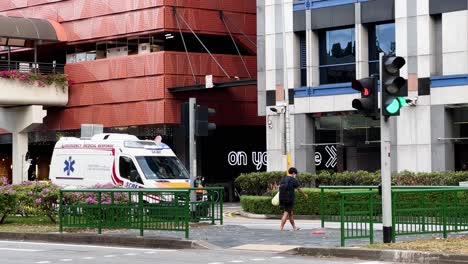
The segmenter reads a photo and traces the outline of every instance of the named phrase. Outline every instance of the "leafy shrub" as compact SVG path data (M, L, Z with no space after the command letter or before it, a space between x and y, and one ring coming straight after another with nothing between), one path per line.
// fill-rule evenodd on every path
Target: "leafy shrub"
M281 171L276 171L274 172L256 172L252 173L242 174L235 180L235 184L241 191L241 195L256 195L271 194L272 191L277 189L277 187L281 181L285 177L285 173ZM297 177L303 187L315 187L315 175L308 173L300 173Z
M69 205L86 204L98 204L99 202L98 194L95 192L89 192L83 191L81 192L68 192L64 193L64 203ZM113 194L110 192L101 192L101 204L110 204L113 202L114 204L127 203L129 198L128 193L116 192ZM118 186L111 183L105 184L98 184L91 187L90 189L108 189L121 188L121 186Z
M244 211L246 212L258 214L281 214L282 212L278 206L274 206L271 204L271 200L276 192L275 192L270 196L241 196L241 205ZM320 189L309 189L307 188L302 190L309 196L306 198L301 194L296 191L295 196L295 202L294 213L301 215L318 215L320 210Z
M328 171L322 171L318 174L300 173L297 177L302 187L317 187L323 185L331 185L344 186L353 185L357 186L370 185L379 185L381 181L380 171L374 172L361 171L336 173ZM446 186L456 186L462 181L468 181L468 172L464 171L456 172L444 172L416 173L404 171L392 175L392 184L397 186L404 185L410 186L419 185ZM236 186L241 190L241 194L246 195L257 195L270 194L277 189L277 185L285 175L283 172L257 172L253 173L241 174L235 181Z
M13 185L8 184L7 179L6 181L4 177L2 183L0 183L0 224L3 224L8 216L8 215L15 213L17 206L16 207L17 201L17 194L15 189L14 191Z
M58 208L59 192L60 188L56 185L48 182L38 181L39 182L31 181L27 181L20 184L13 186L17 193L18 200L17 203L17 212L24 216L35 215L42 215L46 216L54 223L56 223L57 210Z
M320 215L320 189L303 189L308 195L307 199L296 191L296 195L294 211L295 215ZM242 209L246 212L257 214L280 214L282 213L278 206L273 206L271 203L272 196L241 196L241 203ZM327 189L324 193L327 204L324 209L324 215L339 215L339 201L340 197L339 192L344 191L337 189ZM398 204L398 208L405 209L415 208L420 206L421 193L413 193L398 193L396 197ZM468 192L447 192L445 198L448 204L468 204ZM425 206L429 208L432 206L439 206L444 197L441 193L433 192L425 193ZM381 197L376 191L374 195L374 200L376 204L376 214L381 214L379 204ZM355 195L352 200L361 201L368 201L368 195ZM434 216L438 213L433 210L427 210L426 216ZM359 210L359 206L366 206L364 202L364 205L359 205L353 210Z

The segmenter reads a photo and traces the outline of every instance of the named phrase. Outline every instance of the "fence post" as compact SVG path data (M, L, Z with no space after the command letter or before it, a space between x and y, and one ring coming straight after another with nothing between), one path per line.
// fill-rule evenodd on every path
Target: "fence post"
M220 210L219 214L220 212L220 225L223 225L223 210L224 194L224 187L221 191L220 189L220 193L219 198L220 196L219 202Z
M345 233L344 222L345 222L344 219L345 214L344 213L344 194L343 196L340 192L340 213L341 231L341 246L344 247L345 245L345 238L344 231Z
M98 220L98 234L102 234L102 224L103 220L102 209L102 202L101 204L102 195L101 191L98 191Z
M374 193L370 193L370 205L369 211L370 209L370 216L369 214L370 220L369 226L370 232L370 244L373 244L374 240L373 220L374 214Z
M184 204L185 210L184 209L185 213L184 222L185 226L185 238L188 239L189 237L189 228L190 210L190 191L189 189L186 193L185 191L185 206Z
M63 201L63 192L61 189L59 192L59 232L62 233L63 233L63 209L62 205Z
M393 189L391 192L392 198L392 243L395 243L396 241L396 233L397 229L396 220L396 214L397 210L396 203L397 196Z
M208 194L209 192L210 194L209 196L211 197L210 201L211 199L211 209L212 219L212 223L210 224L214 225L215 223L215 202L217 202L213 199L214 197L215 190L207 190ZM219 195L218 196L219 198Z
M140 191L138 193L139 200L138 198L138 204L139 218L140 236L143 237L144 235L144 220L143 222L144 216L144 212L143 193L144 192Z
M321 189L320 196L320 212L321 224L321 228L324 228L324 221L325 223L324 214L324 190L323 188L319 188Z
M443 237L446 238L447 238L447 214L446 210L447 205L446 198L446 192L444 191L442 191L443 197L442 203L443 223Z
M422 230L425 231L426 231L425 220L425 193L422 192L420 197L421 201L420 205L422 209L422 222L421 220L422 224Z

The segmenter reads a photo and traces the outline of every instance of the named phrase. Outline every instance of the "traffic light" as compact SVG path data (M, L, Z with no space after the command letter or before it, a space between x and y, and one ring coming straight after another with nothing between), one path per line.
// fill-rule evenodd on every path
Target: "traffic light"
M359 99L354 99L352 102L352 107L356 109L360 112L364 113L365 116L370 117L374 119L379 119L380 115L378 107L378 82L377 77L374 75L370 77L352 81L352 88L360 92L362 97Z
M213 115L216 113L215 109L211 108L206 107L208 106L197 105L195 111L195 117L196 121L195 130L195 135L198 136L208 136L208 132L216 129L216 124L208 122L209 116Z
M406 63L404 57L392 56L383 56L382 61L381 77L382 83L381 95L382 97L382 115L386 117L395 116L400 116L400 109L407 104L405 97L409 95L408 94L407 80L400 76L400 70Z

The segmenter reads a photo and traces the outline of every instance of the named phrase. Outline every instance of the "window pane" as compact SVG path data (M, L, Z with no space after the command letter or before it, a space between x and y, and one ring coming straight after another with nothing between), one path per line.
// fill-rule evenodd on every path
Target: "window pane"
M356 74L355 73L355 66L354 64L352 65L335 66L325 67L321 67L320 70L320 84L328 84L339 83L350 82L355 79Z
M301 86L307 86L307 69L304 68L300 70L301 72Z
M379 53L383 52L387 55L394 55L396 50L395 33L395 26L394 22L389 24L383 24L371 26L369 29L369 57L371 61L379 59Z
M369 62L369 75L376 74L380 73L379 72L379 61L375 61L373 62Z
M321 65L329 65L347 63L355 63L355 33L354 28L349 28L347 29L342 29L336 30L326 31L322 38L324 37L325 41L321 41L322 44L320 48L321 58Z
M387 55L394 55L395 53L396 48L395 41L395 25L396 24L392 23L390 24L386 24L376 25L376 44L378 52L378 53L383 52Z

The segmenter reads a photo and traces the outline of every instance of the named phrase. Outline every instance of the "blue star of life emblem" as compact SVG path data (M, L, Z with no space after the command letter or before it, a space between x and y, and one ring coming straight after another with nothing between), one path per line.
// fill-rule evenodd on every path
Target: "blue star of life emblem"
M70 177L70 172L74 172L74 170L75 170L73 166L75 165L75 161L71 159L73 158L70 156L68 160L65 160L64 165L65 163L64 172L66 172L68 177L69 175Z

